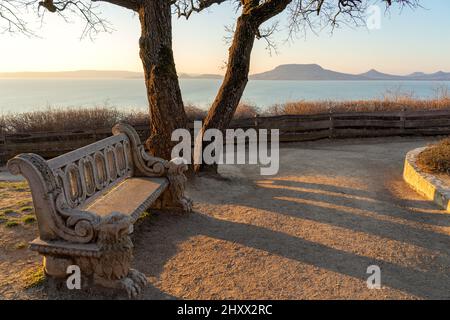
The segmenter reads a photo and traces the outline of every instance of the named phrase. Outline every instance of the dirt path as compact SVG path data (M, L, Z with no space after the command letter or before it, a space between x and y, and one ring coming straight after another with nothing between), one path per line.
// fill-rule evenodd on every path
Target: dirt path
M419 138L391 138L381 139L326 141L288 145L281 150L281 171L276 177L263 177L256 166L221 166L221 174L229 179L219 180L206 177L195 178L188 191L195 201L195 212L188 215L157 213L137 226L134 238L136 249L135 267L147 275L151 283L141 298L241 299L323 299L450 298L450 216L412 191L401 178L404 156L407 151L431 141ZM366 285L367 267L375 264L381 268L382 290L369 290ZM66 298L75 297L62 292L56 293L45 288L24 291L23 296L31 298ZM91 297L103 297L94 292Z

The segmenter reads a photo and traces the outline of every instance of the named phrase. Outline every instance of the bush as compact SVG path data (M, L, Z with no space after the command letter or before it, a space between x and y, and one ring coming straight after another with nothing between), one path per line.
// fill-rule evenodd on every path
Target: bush
M393 96L387 95L382 99L351 101L305 101L289 102L282 104L278 104L271 107L266 111L266 115L292 115L315 114L332 112L337 113L364 112L385 112L407 110L427 110L450 109L450 98L443 93L439 98L428 100L415 99L408 96Z
M84 130L92 130L102 128L110 128L118 122L123 121L135 126L150 124L150 117L147 111L121 111L117 109L108 107L97 107L93 108L83 107L81 108L49 108L43 111L37 111L18 114L0 115L0 132L15 133L54 132ZM428 100L415 99L410 95L387 94L381 99L354 101L300 101L274 105L266 111L262 112L257 106L242 102L238 107L234 116L235 119L252 118L259 114L264 116L279 115L303 115L333 112L338 113L361 112L396 111L405 110L427 110L450 109L450 97L448 91L441 89L436 92L436 98ZM185 108L189 122L196 120L204 120L208 111L188 103Z
M88 108L49 108L43 111L38 111L9 115L4 117L4 126L7 132L19 133L40 132L59 132L64 131L86 129L85 130L111 127L122 119L124 114L117 110L104 107Z
M450 137L441 141L436 144L430 146L418 155L417 164L422 170L429 172L440 173L445 173L450 174Z
M189 121L203 120L205 119L207 115L207 111L199 108L191 104L187 104L185 107L185 111Z
M261 113L260 109L257 106L245 103L240 103L242 104L239 104L234 115L235 120L236 119L244 119L253 118L257 116L257 115Z

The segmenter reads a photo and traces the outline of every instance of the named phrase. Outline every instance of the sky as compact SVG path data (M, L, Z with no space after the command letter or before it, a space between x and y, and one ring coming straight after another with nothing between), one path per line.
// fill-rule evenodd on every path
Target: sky
M278 53L270 55L263 40L257 40L252 54L251 73L267 71L281 64L294 63L316 63L325 68L348 73L361 73L373 68L386 73L407 74L417 71L429 72L450 71L450 0L421 0L424 8L415 10L405 9L401 13L396 9L391 10L390 15L382 15L380 29L354 28L343 26L331 33L327 29L317 34L309 32L304 37L301 33L295 38L287 41L288 37L285 13L280 15L274 20L280 20L279 29L273 39L278 48ZM112 24L114 32L98 34L93 41L88 38L80 39L83 25L75 19L68 24L56 15L46 14L44 24L36 30L38 37L31 38L21 35L0 34L0 72L33 71L100 70L119 70L142 71L138 50L138 42L140 30L138 17L130 11L107 3L101 3L100 8L103 16ZM228 3L212 8L199 14L192 15L189 21L173 17L173 45L176 65L178 72L201 74L206 73L223 74L229 45L224 39L227 34L225 27L233 24L237 16L233 6ZM31 20L36 18L31 12L26 17Z

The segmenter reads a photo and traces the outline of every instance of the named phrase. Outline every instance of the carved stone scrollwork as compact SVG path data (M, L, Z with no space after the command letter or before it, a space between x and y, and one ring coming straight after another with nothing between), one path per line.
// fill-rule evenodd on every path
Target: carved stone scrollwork
M77 243L88 243L94 240L96 236L96 226L99 222L98 217L91 213L74 209L68 204L66 195L60 181L50 168L45 160L40 156L33 154L22 154L12 159L8 162L8 168L12 174L21 174L26 177L32 189L32 193L41 239L46 240L53 240L60 239Z
M168 206L180 207L186 212L191 212L193 205L193 201L185 195L185 191L187 179L184 173L188 168L183 159L177 158L170 161L167 165L167 177L169 180L169 187L171 202Z
M113 127L112 133L115 135L125 134L129 139L131 146L131 150L136 172L143 176L164 176L168 178L169 182L169 190L170 194L169 199L165 202L164 206L169 207L179 207L188 212L192 211L193 202L185 194L186 183L187 181L185 174L188 168L183 159L179 158L168 161L160 158L154 157L147 153L137 133L132 126L124 123L119 123Z
M164 176L166 173L166 166L168 161L149 155L145 150L144 146L140 140L139 136L132 126L124 123L119 123L113 127L112 131L114 135L125 134L130 142L131 146L131 151L134 164L136 170L135 175L150 176Z
M116 212L114 212L109 215L102 218L97 225L98 229L98 238L97 243L102 253L101 257L79 257L75 259L76 264L80 266L84 274L93 275L94 279L96 283L105 287L125 290L130 298L138 295L147 284L147 280L145 275L131 268L133 245L129 236L129 230L132 225L132 221L130 217Z

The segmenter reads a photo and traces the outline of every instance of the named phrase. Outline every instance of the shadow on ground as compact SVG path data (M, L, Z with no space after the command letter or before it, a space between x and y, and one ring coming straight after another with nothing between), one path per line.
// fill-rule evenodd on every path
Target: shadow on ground
M197 178L191 183L189 191L196 203L194 212L187 215L165 212L156 212L137 226L134 236L135 250L135 267L147 275L151 283L141 298L150 299L199 298L203 299L230 298L252 299L282 298L345 298L368 299L405 298L450 299L450 216L412 191L402 180L403 156L409 150L425 144L430 140L393 138L388 142L379 139L342 141L301 144L281 150L281 171L276 177L260 177L256 167L244 166L237 168L223 167L221 173L232 178L227 181L205 177ZM381 268L382 290L369 290L366 285L367 267L375 264ZM43 288L49 298L65 298L64 293ZM118 298L101 292L91 292L89 298ZM80 293L66 298L86 298Z

